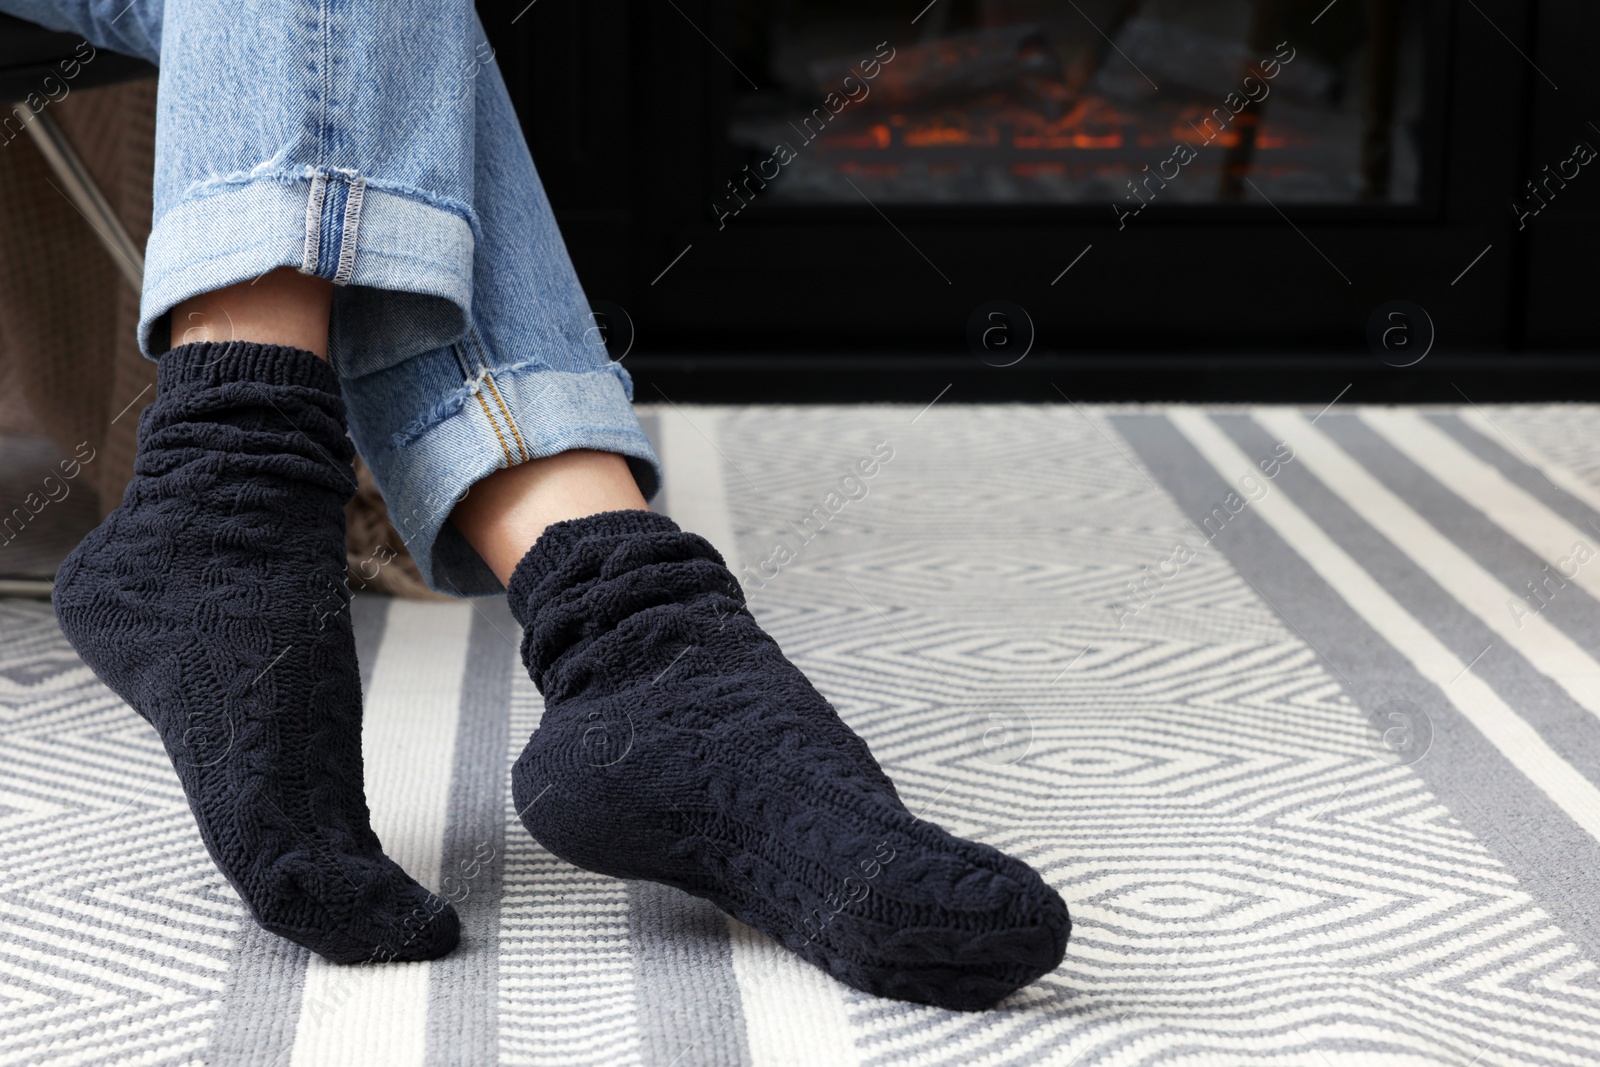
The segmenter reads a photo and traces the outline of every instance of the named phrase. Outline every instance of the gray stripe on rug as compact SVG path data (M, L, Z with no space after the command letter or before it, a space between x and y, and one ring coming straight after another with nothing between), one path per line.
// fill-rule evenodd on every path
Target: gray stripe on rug
M1211 542L1281 616L1331 665L1360 709L1373 709L1394 698L1405 698L1425 709L1434 722L1431 749L1413 767L1451 811L1592 959L1600 959L1600 936L1586 912L1597 891L1593 879L1574 872L1600 870L1600 846L1461 716L1443 693L1418 674L1405 657L1378 634L1258 516L1246 509ZM1447 626L1441 630L1439 610L1414 596L1419 573L1407 573L1408 563L1383 550L1388 542L1350 512L1308 472L1292 463L1283 466L1275 485L1361 564L1443 642L1460 642ZM1115 415L1110 420L1187 516L1202 515L1233 491L1164 416ZM1234 440L1249 456L1270 456L1276 441L1252 422L1246 429L1221 416L1218 425L1242 431Z
M713 905L670 887L643 881L628 882L629 931L640 1016L637 1022L644 1064L702 1064L718 1067L751 1062L726 919ZM640 423L656 450L662 455L662 429L656 412L640 413ZM668 493L671 477L651 505L653 510L671 517Z
M206 1062L251 1067L282 1067L294 1047L310 951L263 929L246 914L243 918L238 948L232 959L220 1008L207 1050ZM350 608L363 692L371 688L373 669L382 641L392 597L356 595L352 599Z
M1352 555L1400 602L1541 734L1555 751L1593 782L1600 783L1600 720L1578 704L1559 684L1496 636L1489 626L1442 588L1400 549L1370 527L1314 477L1290 464L1285 469L1295 502ZM1324 418L1319 426L1348 454L1496 578L1515 591L1519 576L1538 573L1542 559L1415 465L1355 417ZM1600 605L1575 585L1568 585L1545 612L1592 657L1600 653ZM1251 455L1268 454L1276 441L1246 416L1217 416L1213 419ZM1597 632L1586 639L1576 630L1591 625ZM1570 611L1564 622L1556 615L1558 606Z
M504 756L508 743L511 670L520 668L517 640L521 634L503 598L475 600L463 686L439 893L454 903L462 923L461 945L449 956L430 965L426 1063L430 1065L475 1065L495 1062L498 1057L499 928L505 846L502 813L505 791Z
M1509 480L1579 528L1600 533L1595 510L1568 492L1556 486L1536 468L1507 449L1503 442L1497 442L1474 430L1457 415L1432 414L1424 417L1433 425L1450 436L1479 459L1496 468Z
M742 1004L734 973L726 918L712 905L677 889L645 881L629 882L630 928L643 1063L659 1066L690 1063L712 1067L730 1067L750 1062Z
M1517 596L1522 595L1528 581L1547 577L1546 566L1557 562L1545 559L1416 464L1360 419L1347 415L1323 419L1322 430L1375 476ZM1600 660L1600 602L1575 582L1567 582L1554 593L1545 609L1535 612L1530 602L1527 614L1539 614L1593 658ZM1593 781L1600 782L1600 721L1587 714L1583 716L1598 729L1588 734L1578 750L1562 750L1562 755L1581 769ZM1534 482L1549 484L1534 469L1525 467L1506 477L1519 488L1529 492ZM1464 654L1469 660L1493 641L1493 649L1485 659L1494 659L1505 645L1484 627L1485 638ZM1530 694L1518 702L1519 707L1539 707L1543 696ZM1559 692L1559 688L1547 679L1546 689ZM1589 765L1580 762L1587 753Z

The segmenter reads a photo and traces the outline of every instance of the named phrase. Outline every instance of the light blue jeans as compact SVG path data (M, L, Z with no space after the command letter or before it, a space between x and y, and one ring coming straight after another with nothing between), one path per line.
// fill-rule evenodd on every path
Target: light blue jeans
M446 518L475 481L496 469L580 447L624 455L647 499L660 485L659 463L631 408L631 378L608 354L565 248L480 23L467 0L0 0L0 11L82 36L93 46L144 58L160 66L153 205L138 333L142 353L155 359L184 334L168 313L183 300L289 266L335 283L329 357L342 382L353 440L375 475L394 521L431 587L463 597L496 593L503 587Z

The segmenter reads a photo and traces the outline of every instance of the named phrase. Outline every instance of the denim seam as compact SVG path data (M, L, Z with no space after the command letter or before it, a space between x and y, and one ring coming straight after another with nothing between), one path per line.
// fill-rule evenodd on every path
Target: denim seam
M484 357L483 345L475 326L471 326L462 344L471 348L475 362L480 369L479 374L483 384L487 385L506 424L518 446L523 462L527 462L530 458L527 448L515 420L496 387L487 361ZM508 462L515 462L511 457L507 448ZM480 403L482 399L480 390Z
M327 118L328 102L332 97L333 92L332 79L332 54L333 48L330 12L330 0L320 0L318 7L319 24L318 28L321 46L320 97L318 103L318 133L317 142L319 147L327 145Z
M474 324L462 338L460 343L463 348L469 351L472 364L476 371L487 375L489 368L489 363L485 356L483 345Z
M413 441L431 427L459 414L465 403L465 395L470 395L477 400L487 423L493 431L505 457L507 468L516 463L498 422L483 396L480 383L488 377L488 369L481 359L481 346L477 342L475 327L469 325L467 334L448 347L464 379L462 388L445 399L445 404L460 396L460 404L451 404L450 410L435 422L411 435L406 443ZM433 409L394 436L392 443L396 450L402 447L401 438L407 431L440 412L443 404L436 404Z
M506 440L482 396L481 391L476 391L475 395L504 453L508 467L512 466L515 462L507 445Z
M481 347L467 344L468 338L475 336L475 326L469 325L467 333L452 345L457 362L462 371L467 384L485 370L487 365L481 360Z
M461 388L441 399L428 411L391 436L390 445L393 450L403 449L437 426L457 414L478 391L474 386L476 382L468 382ZM527 360L498 368L498 372L504 375L528 369L553 370L547 364L537 360ZM558 372L576 375L608 375L610 371L599 369ZM598 425L584 428L591 429L607 429Z
M468 353L464 352L462 346L458 343L452 343L448 347L464 382L469 380L475 375L476 370Z
M326 196L327 178L326 172L318 170L312 180L307 202L302 262L299 269L302 274L315 275L320 256L321 236L321 216Z
M492 376L486 369L483 376L483 382L487 385L497 404L520 450L523 462L529 461L530 457L515 421L504 402L494 384Z
M334 285L341 286L348 284L353 274L361 210L365 186L364 178L357 178L350 186L347 194L337 268L332 281Z

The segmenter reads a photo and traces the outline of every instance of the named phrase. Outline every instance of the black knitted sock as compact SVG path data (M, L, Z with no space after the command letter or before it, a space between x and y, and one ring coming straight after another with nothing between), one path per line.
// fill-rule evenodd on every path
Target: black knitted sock
M513 769L514 797L524 825L548 850L579 866L612 876L660 881L705 898L854 987L876 994L967 1010L986 1007L1060 965L1071 926L1064 902L1030 867L987 846L956 838L907 812L868 749L749 615L735 579L711 545L658 514L624 510L551 525L521 561L508 588L511 608L525 628L522 656L545 699L545 716Z
M360 682L348 608L343 507L355 486L337 378L324 362L298 348L236 343L183 345L160 358L156 398L142 414L135 474L119 507L79 545L59 570L53 599L61 629L96 675L158 729L213 858L262 926L337 962L431 959L447 954L458 942L459 921L450 905L424 890L385 855L371 827L363 789Z

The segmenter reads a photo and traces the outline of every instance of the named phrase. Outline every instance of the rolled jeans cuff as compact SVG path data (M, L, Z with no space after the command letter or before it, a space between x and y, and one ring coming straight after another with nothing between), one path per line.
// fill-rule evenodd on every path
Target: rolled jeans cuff
M476 337L471 332L464 343L411 359L404 366L340 382L352 412L351 432L388 503L390 517L430 589L454 596L473 597L504 593L504 586L449 520L450 512L478 480L498 469L579 448L622 454L647 500L655 495L661 484L660 464L631 407L631 380L619 365L608 363L594 369L560 371L536 360L490 368L469 359ZM451 378L457 388L442 391L437 384Z
M357 376L379 370L451 342L466 331L472 299L474 233L468 210L430 203L424 193L373 187L367 180L346 172L311 170L296 176L257 176L241 182L218 179L220 190L190 197L168 211L155 224L148 242L138 335L141 352L152 359L183 339L187 328L203 324L211 340L232 340L227 322L171 323L168 316L174 306L197 295L255 279L276 268L290 267L331 280L336 288L330 332L330 357L341 375Z

